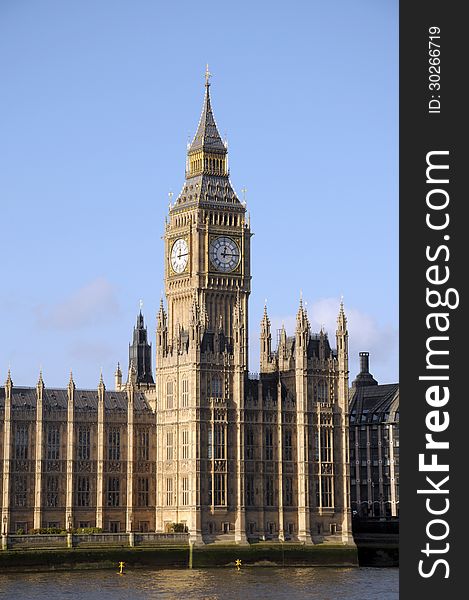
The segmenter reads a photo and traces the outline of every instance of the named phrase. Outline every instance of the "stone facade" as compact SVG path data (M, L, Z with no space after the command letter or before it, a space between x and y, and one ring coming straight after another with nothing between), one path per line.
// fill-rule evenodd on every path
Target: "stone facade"
M352 542L349 497L348 416L348 331L343 305L339 307L334 350L325 331L312 334L306 310L300 300L294 336L280 330L277 348L273 349L267 307L262 320L260 373L252 376L248 369L248 300L251 288L250 255L251 230L245 203L239 200L229 180L227 147L220 137L212 112L208 76L202 113L196 134L188 149L185 183L174 204L170 204L164 232L165 292L157 317L154 374L148 361L151 355L141 312L138 319L129 353L129 370L126 384L118 365L113 393L106 390L102 378L96 391L76 391L72 376L66 390L46 389L41 376L36 388L14 388L10 375L0 395L0 435L2 519L5 532L57 524L63 527L97 526L106 531L169 531L175 522L186 526L194 542L231 541L242 543L257 539L298 540L307 543Z

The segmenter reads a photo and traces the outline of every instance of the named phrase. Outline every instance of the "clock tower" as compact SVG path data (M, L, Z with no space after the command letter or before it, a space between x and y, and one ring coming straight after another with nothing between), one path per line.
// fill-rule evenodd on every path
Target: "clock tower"
M245 541L242 464L242 417L245 381L248 367L248 299L250 291L250 231L245 204L238 199L229 178L227 145L219 134L211 106L209 73L207 68L203 108L196 134L188 147L184 185L175 202L170 204L164 232L166 311L162 301L158 317L156 359L157 433L158 447L157 474L158 481L157 528L163 530L175 522L186 524L194 540L202 540L202 531L226 529L225 533L233 533L237 542Z
M247 334L247 302L250 291L250 233L246 218L246 207L239 200L231 185L229 177L227 144L222 140L217 128L211 105L209 75L207 71L203 108L196 134L188 147L185 183L174 204L170 206L165 233L165 290L168 306L168 325L170 338L174 338L178 327L188 330L193 302L206 314L209 330L220 331L229 339L233 339L233 312L238 299L241 305L245 330ZM247 357L247 335L245 341L244 356Z

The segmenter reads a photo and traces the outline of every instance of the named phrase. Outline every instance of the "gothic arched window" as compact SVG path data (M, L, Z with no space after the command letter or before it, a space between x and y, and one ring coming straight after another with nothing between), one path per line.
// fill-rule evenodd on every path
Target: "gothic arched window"
M222 381L220 376L215 374L212 378L211 385L211 396L214 397L222 397Z
M168 409L172 409L173 407L173 381L169 380L168 380L166 384L166 408Z

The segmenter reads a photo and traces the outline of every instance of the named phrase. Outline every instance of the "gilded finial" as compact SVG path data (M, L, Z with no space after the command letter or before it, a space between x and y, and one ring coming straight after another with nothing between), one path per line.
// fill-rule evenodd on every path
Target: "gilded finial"
M209 80L212 75L209 70L209 66L207 62L206 66L205 77L205 86L208 88L210 86L210 82Z

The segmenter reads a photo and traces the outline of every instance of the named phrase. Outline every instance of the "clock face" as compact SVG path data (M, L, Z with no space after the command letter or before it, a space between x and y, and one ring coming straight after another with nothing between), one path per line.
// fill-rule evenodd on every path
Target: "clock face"
M210 260L212 264L218 271L227 272L231 272L238 266L240 257L240 251L238 245L230 237L221 236L212 241L209 252Z
M187 266L189 253L187 241L183 238L178 238L174 243L171 250L171 254L170 258L173 271L178 274L183 272Z

